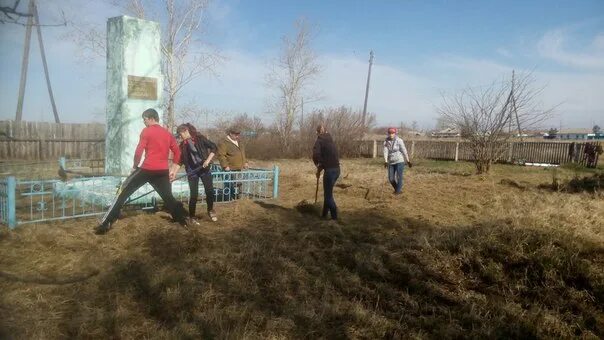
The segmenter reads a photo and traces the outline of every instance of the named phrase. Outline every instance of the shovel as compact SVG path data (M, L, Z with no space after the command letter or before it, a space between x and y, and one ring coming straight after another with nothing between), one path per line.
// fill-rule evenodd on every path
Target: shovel
M319 186L319 177L317 177L316 184L315 197L314 204L312 204L307 200L305 199L299 202L295 207L295 209L304 214L310 214L315 215L319 213L320 211L319 207L317 207L318 194Z
M315 197L314 204L316 204L318 199L319 182L320 177L318 176L317 175L316 182L316 186Z

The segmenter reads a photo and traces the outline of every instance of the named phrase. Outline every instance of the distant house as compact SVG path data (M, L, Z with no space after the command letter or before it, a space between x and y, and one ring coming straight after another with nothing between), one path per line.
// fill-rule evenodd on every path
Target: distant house
M588 135L594 135L591 129L562 129L564 130L560 130L557 134L557 139L566 140L585 140L590 139Z
M596 133L592 133L588 134L588 135L587 139L592 140L604 140L604 132L600 132Z
M437 131L432 132L431 135L432 138L456 138L460 137L460 131L454 128L445 128L445 129Z
M402 130L401 133L403 136L412 137L420 137L424 135L424 133L420 131L412 130Z
M515 133L514 137L518 137L537 138L542 138L548 135L547 132L546 132L539 130L523 130L522 133L523 134Z

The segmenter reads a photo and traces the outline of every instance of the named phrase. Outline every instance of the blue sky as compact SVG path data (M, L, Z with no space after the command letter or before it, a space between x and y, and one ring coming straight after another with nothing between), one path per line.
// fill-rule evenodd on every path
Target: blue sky
M293 33L293 22L303 16L316 27L315 48L324 71L312 85L312 90L321 94L322 100L305 105L306 109L343 105L362 108L369 50L374 49L375 59L368 110L375 113L380 124L418 121L420 127L432 128L437 116L436 109L442 97L468 86L483 86L510 74L513 68L518 72L532 71L538 86L546 86L539 100L544 108L557 106L556 116L548 125L566 128L591 127L593 123L604 124L604 1L402 1L229 1L213 1L209 10L204 34L199 39L219 51L226 58L213 75L203 75L187 88L180 99L181 105L190 104L210 111L215 115L244 112L260 115L267 123L271 118L267 111L270 92L265 85L265 76L271 60L277 57L282 35ZM62 119L67 122L104 121L105 63L102 57L84 62L77 44L65 36L71 27L44 27L43 31L55 97ZM23 43L24 27L4 24L0 28L0 119L12 119L15 115ZM108 17L121 15L119 10L102 1L50 0L38 4L42 21L56 21L62 9L68 17L76 16L90 25L103 28ZM32 39L31 57L24 115L25 120L53 120L47 93L36 39Z

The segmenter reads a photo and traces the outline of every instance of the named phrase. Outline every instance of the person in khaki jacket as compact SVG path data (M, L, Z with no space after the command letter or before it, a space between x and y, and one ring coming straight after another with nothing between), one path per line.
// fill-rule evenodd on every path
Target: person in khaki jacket
M231 127L227 132L227 136L218 144L217 156L221 166L226 171L230 171L237 172L248 169L248 163L245 154L245 149L243 144L240 139L241 132L239 128L235 127ZM226 196L225 199L235 199L241 192L241 183L236 183L236 180L241 178L240 174L234 174L225 176L226 183L224 187L223 196Z

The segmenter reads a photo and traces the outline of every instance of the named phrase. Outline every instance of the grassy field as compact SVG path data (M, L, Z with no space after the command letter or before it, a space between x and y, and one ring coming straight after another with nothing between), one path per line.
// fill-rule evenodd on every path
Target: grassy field
M121 219L105 237L92 235L93 218L56 224L24 226L12 232L0 231L0 338L264 338L279 339L304 338L604 338L604 200L601 193L553 191L539 185L565 182L576 176L590 176L594 173L574 168L546 169L495 164L490 176L476 176L470 163L420 161L411 169L406 169L404 195L395 197L386 182L385 170L374 160L344 160L335 195L342 219L337 223L299 212L295 207L302 200L314 201L315 179L310 161L276 161L282 170L280 200L261 202L245 200L217 207L220 220L212 225L205 217L201 226L187 230L169 222L166 213L139 214Z

